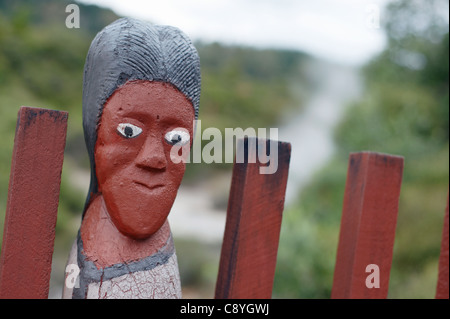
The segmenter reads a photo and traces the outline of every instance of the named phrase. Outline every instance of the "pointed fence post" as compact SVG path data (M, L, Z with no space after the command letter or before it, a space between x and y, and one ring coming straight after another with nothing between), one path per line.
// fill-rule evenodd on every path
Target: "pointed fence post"
M55 234L55 229L59 199L61 176L66 136L68 112L26 107L21 107L19 111L15 137L11 168L0 264L0 298L14 298L29 299L48 298L50 276Z
M378 299L387 298L398 210L398 205L403 173L404 159L400 157L369 152L353 153L350 156L343 208L338 248L332 292L332 299Z
M439 272L437 289L436 294L436 299L449 299L449 202L447 199L447 206L445 214L443 230L441 249L440 259L439 266Z
M251 138L238 141L238 150L244 149L245 160L242 164L238 160L240 152L238 151L234 165L226 223L215 295L215 299L266 299L271 298L282 217L289 166L291 149L291 145L287 143ZM260 158L257 155L262 146L266 146L266 152L272 154L277 150L276 156L270 158L271 164L277 163L277 170L272 174L261 174L260 168L264 165L259 162Z

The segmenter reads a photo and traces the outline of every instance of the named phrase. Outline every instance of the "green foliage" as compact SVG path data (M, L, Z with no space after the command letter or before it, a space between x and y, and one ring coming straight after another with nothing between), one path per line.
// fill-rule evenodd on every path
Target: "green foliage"
M445 1L416 1L404 0L392 2L386 13L386 28L389 44L385 51L368 64L364 69L366 89L361 99L350 107L343 121L336 130L335 139L338 151L334 158L313 180L311 184L301 195L298 203L286 211L283 223L277 272L275 278L274 295L283 297L316 298L329 298L333 275L345 182L348 156L350 152L373 151L405 156L405 166L400 203L389 294L389 298L434 298L437 279L438 262L442 232L442 226L448 191L449 169L449 80L448 55L449 49L448 22L442 21L438 8L445 6ZM418 17L426 23L417 25Z
M202 122L202 129L211 127L218 128L224 137L225 128L252 128L256 130L260 128L277 127L285 111L302 104L303 96L292 89L291 82L302 83L295 88L305 90L306 82L301 71L308 58L303 54L298 52L269 50L258 50L250 48L227 46L216 43L210 44L196 43L201 60L202 80L202 91L199 118ZM223 163L206 165L192 163L187 166L186 175L187 179L206 177L212 170L221 169L230 169L232 165ZM205 139L202 143L202 149L209 141Z
M314 182L303 192L300 201L285 209L283 217L273 294L275 298L330 299L337 245L336 239L339 235L340 215L345 185L346 166L337 160L328 166L319 174L313 177Z
M180 276L183 289L183 298L196 298L200 297L207 298L211 298L214 296L214 292L217 276L221 245L219 244L213 244L196 240L180 238L174 238L174 243L177 250L177 257L180 268ZM191 296L192 292L196 295Z
M268 50L257 50L249 48L226 46L217 43L206 45L198 42L197 46L201 60L202 74L202 89L200 117L205 127L218 127L223 133L225 128L233 128L240 127L244 129L249 127L262 128L277 124L282 114L280 110L299 105L299 101L290 87L290 81L302 81L301 67L305 59L305 55L297 52Z

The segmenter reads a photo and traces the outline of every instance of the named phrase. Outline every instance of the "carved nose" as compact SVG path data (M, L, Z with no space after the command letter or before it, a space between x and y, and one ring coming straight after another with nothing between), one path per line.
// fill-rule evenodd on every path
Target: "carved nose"
M164 152L164 148L161 141L158 141L158 139L153 137L149 137L142 147L141 151L140 151L136 160L136 165L141 168L148 169L152 169L163 170L167 167L167 162L166 157Z

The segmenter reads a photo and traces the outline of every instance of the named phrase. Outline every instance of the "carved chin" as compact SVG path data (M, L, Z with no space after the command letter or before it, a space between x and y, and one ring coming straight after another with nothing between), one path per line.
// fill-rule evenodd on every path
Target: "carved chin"
M176 192L165 192L162 190L160 194L152 194L152 196L139 196L136 192L133 197L131 194L120 195L104 192L103 195L108 213L117 229L124 235L136 239L145 239L153 235L162 227L168 216L176 196Z

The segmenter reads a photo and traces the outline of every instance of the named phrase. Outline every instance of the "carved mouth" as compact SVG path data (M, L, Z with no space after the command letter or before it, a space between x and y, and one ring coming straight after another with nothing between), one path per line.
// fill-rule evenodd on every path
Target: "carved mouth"
M141 187L142 187L148 190L156 190L164 187L164 185L160 183L151 184L151 185L138 181L134 181L134 183Z

